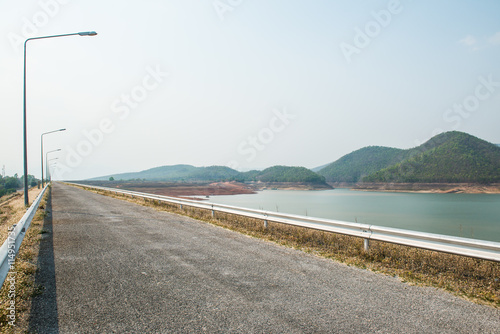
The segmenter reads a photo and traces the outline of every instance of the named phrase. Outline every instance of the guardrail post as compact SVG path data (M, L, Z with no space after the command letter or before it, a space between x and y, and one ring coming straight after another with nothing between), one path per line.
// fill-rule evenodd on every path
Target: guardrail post
M180 205L180 209L182 210L183 209L183 205L181 203Z
M264 228L267 229L268 228L268 224L267 215L265 215L264 224Z
M212 206L212 211L211 212L212 218L215 218L215 212L213 208L213 204Z
M369 239L367 239L365 238L363 243L364 247L364 251L368 252L369 250Z

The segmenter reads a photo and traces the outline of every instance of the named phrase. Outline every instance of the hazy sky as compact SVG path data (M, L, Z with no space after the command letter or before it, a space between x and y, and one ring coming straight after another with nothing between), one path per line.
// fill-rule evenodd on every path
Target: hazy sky
M23 43L26 38L94 30L99 34L93 37L72 36L28 42L27 63L28 156L30 173L40 177L40 133L62 128L67 131L44 136L45 150L63 149L48 156L55 161L59 179L77 179L183 163L197 166L226 165L242 170L267 167L278 164L313 168L330 162L367 144L405 148L414 147L441 131L460 130L495 143L500 143L500 1L446 1L224 0L145 0L141 1L47 0L28 1L0 0L0 90L2 105L0 113L0 168L5 165L6 175L23 174L22 135Z

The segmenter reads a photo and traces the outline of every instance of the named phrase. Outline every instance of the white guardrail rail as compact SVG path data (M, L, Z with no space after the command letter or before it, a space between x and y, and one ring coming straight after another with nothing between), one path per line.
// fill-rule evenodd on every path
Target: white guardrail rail
M66 183L87 188L100 190L171 203L183 206L187 206L210 210L213 216L218 212L233 214L263 220L266 227L268 221L298 226L363 238L365 251L369 249L369 240L374 240L459 255L493 261L500 262L500 243L475 239L458 237L393 228L365 224L355 223L274 212L217 204L208 202L184 199L112 188L93 186L66 182Z
M8 232L7 238L0 248L0 287L2 286L8 274L11 269L11 265L15 264L15 258L17 255L22 242L26 233L37 210L43 196L49 185L47 185L40 193L18 223L10 228Z

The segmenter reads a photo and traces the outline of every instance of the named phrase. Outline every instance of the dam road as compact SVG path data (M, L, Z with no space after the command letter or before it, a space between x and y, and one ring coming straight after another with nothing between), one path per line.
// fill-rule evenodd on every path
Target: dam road
M395 278L351 267L184 217L97 194L55 182L47 207L51 213L45 221L36 281L45 287L44 292L35 297L32 305L29 332L42 333L378 333L500 333L500 310L472 303L436 289L408 285Z

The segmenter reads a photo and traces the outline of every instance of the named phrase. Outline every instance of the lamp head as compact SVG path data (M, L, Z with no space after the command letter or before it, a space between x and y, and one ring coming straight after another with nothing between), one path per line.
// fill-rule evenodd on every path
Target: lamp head
M93 31L90 31L86 32L79 32L78 35L83 36L93 36L97 35L97 32Z

